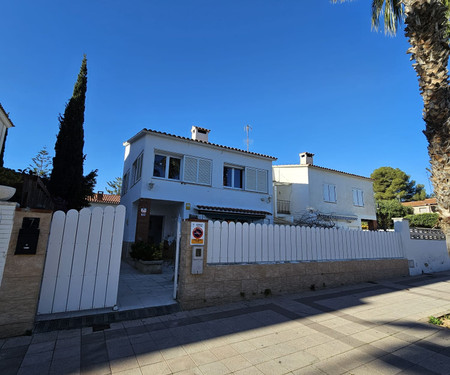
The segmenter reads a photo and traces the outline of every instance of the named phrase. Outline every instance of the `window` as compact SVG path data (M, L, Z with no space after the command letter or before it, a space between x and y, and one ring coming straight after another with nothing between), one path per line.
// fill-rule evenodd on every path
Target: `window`
M336 202L336 186L332 184L324 184L323 187L323 198L325 202L337 203Z
M246 184L245 189L250 191L254 191L264 193L268 193L268 174L267 170L252 168L248 167L245 169L246 173Z
M136 159L133 163L132 165L131 182L133 186L137 181L138 181L141 179L142 173L142 169L143 153L141 153Z
M363 190L355 188L352 189L353 197L353 204L356 206L364 207L362 206L364 206L363 191Z
M181 180L181 158L177 157L157 154L155 154L154 163L154 167L153 176L156 177L166 178L174 180Z
M243 180L244 170L241 168L228 166L224 166L223 177L223 185L229 187L238 189L242 189L243 187Z
M186 182L196 183L198 184L211 185L212 161L207 159L198 158L189 156L184 156L184 167L183 180Z
M129 182L130 172L129 170L124 174L122 182L121 194L122 196L125 195L128 190Z

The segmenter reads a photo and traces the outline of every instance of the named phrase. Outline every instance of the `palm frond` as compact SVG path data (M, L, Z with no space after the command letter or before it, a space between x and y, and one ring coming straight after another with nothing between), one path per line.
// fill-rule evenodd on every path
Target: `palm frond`
M404 19L404 15L403 0L372 0L372 29L379 30L380 25L381 21L384 25L384 30L386 34L395 35L397 31L398 26L401 25ZM443 0L448 1L450 0Z

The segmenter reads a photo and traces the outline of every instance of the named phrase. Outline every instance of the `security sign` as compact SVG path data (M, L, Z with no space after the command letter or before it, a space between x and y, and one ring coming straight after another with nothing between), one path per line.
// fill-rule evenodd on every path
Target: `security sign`
M190 244L193 245L204 245L205 233L205 224L207 223L201 222L191 222L191 231Z

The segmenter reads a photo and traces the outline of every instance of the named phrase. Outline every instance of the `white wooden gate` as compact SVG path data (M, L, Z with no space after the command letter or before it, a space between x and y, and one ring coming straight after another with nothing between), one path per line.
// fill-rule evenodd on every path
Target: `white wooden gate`
M42 314L110 307L116 305L118 288L125 213L125 207L120 205L116 207L96 208L92 210L85 208L80 211L71 210L66 214L60 210L54 213L51 226L43 278L38 309L38 314Z

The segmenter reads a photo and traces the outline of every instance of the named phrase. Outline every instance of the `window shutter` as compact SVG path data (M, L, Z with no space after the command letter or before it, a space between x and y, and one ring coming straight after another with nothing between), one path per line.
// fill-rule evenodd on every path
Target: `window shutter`
M265 170L258 170L257 173L257 191L260 192L267 193L267 171Z
M184 159L184 181L189 182L193 182L193 183L197 182L197 166L198 162L196 158L186 156Z
M329 185L330 189L330 201L332 202L336 202L336 186L334 185Z
M211 166L212 164L211 160L199 159L198 178L198 183L202 184L211 185Z
M324 201L330 202L329 188L328 184L324 184L323 187L323 197Z
M364 206L364 201L363 190L359 190L359 204L360 206Z
M356 189L352 189L353 197L353 204L355 205L359 205L358 202L359 202L358 199L359 198L358 195L358 190Z
M257 180L256 182L257 177L257 173L256 169L252 168L246 168L245 173L246 171L246 181L245 190L249 190L256 191L257 189Z

